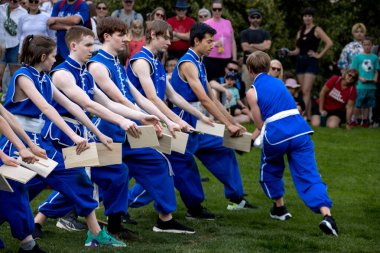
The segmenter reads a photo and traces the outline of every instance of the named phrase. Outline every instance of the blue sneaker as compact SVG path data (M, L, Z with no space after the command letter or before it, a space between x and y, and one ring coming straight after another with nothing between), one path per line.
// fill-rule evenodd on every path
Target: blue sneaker
M85 242L85 246L88 247L110 246L113 247L124 247L128 246L124 243L125 242L119 241L110 235L108 233L105 227L103 227L103 228L99 233L97 236L93 236L91 232L89 230L87 233L87 238Z

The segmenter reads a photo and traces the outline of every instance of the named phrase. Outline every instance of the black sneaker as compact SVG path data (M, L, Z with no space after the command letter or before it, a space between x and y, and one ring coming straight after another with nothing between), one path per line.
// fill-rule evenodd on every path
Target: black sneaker
M18 251L18 253L46 253L46 251L45 251L40 248L39 247L37 243L31 250L25 250L20 247Z
M286 207L286 205L279 207L277 207L275 203L274 203L273 207L270 210L270 216L271 218L279 220L284 221L291 218L292 216L288 211Z
M59 218L56 224L57 227L68 231L83 231L87 230L87 225L84 224L78 220L76 214L72 211L64 217L63 218Z
M228 204L227 209L228 210L238 210L246 208L251 209L257 209L258 207L251 204L245 199L244 198L241 198L237 199L230 199L230 204Z
M206 220L215 220L216 218L215 214L211 212L206 208L200 205L199 206L191 209L188 209L187 213L185 214L185 218L189 220L197 219Z
M136 221L131 218L129 213L126 213L128 214L122 216L122 219L123 223L135 225L139 224L136 222L138 221Z
M320 222L319 226L320 228L325 234L330 235L338 236L339 233L338 230L336 223L333 217L331 216L327 216L327 214L321 222Z
M195 233L194 229L187 227L183 225L178 222L173 218L170 220L165 222L158 218L157 223L153 228L153 231L156 232L176 233L193 234Z
M41 224L37 223L35 223L35 227L32 235L33 239L37 240L42 238L43 232L42 233L42 228Z

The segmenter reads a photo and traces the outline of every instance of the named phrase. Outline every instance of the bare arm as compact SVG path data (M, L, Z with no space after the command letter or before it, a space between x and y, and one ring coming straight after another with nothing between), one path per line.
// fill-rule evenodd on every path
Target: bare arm
M346 105L346 128L350 128L351 126L351 121L354 110L354 106L355 102L354 100L348 100L347 104Z
M331 90L325 85L324 85L320 92L319 97L319 111L323 117L324 116L328 113L324 110L324 108L325 98L326 94Z
M248 44L250 43L246 42L241 43L241 48L242 46L243 51L253 53L251 52L260 51L267 51L270 49L271 45L271 40L265 40L261 43L254 43Z
M333 45L333 43L329 36L325 33L323 29L319 27L317 27L315 31L317 36L317 37L321 38L321 39L325 44L325 45L321 52L317 53L314 57L318 59L322 58Z
M248 103L251 109L251 113L252 113L255 125L257 130L260 131L264 123L262 119L261 112L261 111L257 103L256 94L256 92L254 88L251 88L247 93L246 95Z
M288 55L291 56L295 56L299 55L300 51L299 47L296 45L295 49L290 51L289 51ZM296 41L299 39L300 35L300 31L297 32Z
M173 31L173 36L181 40L184 40L189 41L190 37L190 32L186 33L182 33L175 31Z
M51 17L48 19L48 23L49 29L56 30L62 30L67 28L67 26L70 26L79 25L82 21L81 17L78 15L72 15L74 16L58 17Z

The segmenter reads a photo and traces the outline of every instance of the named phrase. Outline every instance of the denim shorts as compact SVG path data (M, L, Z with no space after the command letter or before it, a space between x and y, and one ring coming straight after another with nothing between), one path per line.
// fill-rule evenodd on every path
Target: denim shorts
M363 107L364 108L374 108L376 105L376 90L374 89L357 89L357 94L355 104L356 107L359 108Z
M320 69L319 67L319 63L318 59L314 58L315 57L310 57L306 55L300 55L297 57L296 68L296 74L304 74L308 73L317 75L318 74Z
M1 59L0 64L9 64L18 65L19 63L18 55L19 49L19 45L17 46L12 48L8 48L4 49L3 56Z

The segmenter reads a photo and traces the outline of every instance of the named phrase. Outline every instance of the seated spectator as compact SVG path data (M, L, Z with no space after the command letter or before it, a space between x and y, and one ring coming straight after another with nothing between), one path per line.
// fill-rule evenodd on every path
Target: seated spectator
M276 77L282 80L284 80L283 77L283 68L281 62L279 60L273 59L270 63L270 68L268 74L272 76Z
M303 115L305 110L305 104L302 97L302 94L300 94L300 86L294 78L289 78L285 80L285 85L290 93L296 102L297 108L302 116Z
M347 129L351 128L351 121L353 113L356 96L356 88L355 86L358 80L359 75L357 70L353 68L347 69L341 77L334 75L327 81L320 92L319 100L317 100L318 108L314 108L314 111L311 122L312 126L326 126L330 128L339 128L342 123L346 123L346 127Z
M205 8L203 8L199 10L198 13L198 22L200 23L205 21L211 18L211 14L209 10Z
M225 104L227 111L229 111L232 116L234 116L236 122L243 123L253 121L253 118L251 113L247 106L246 107L240 99L239 92L239 91L235 86L237 78L237 74L233 72L228 72L225 76L225 87L231 95L232 95L230 100Z
M165 64L165 68L167 80L170 82L170 81L172 74L173 71L176 65L177 65L178 59L176 58L170 57L172 58L168 58Z

